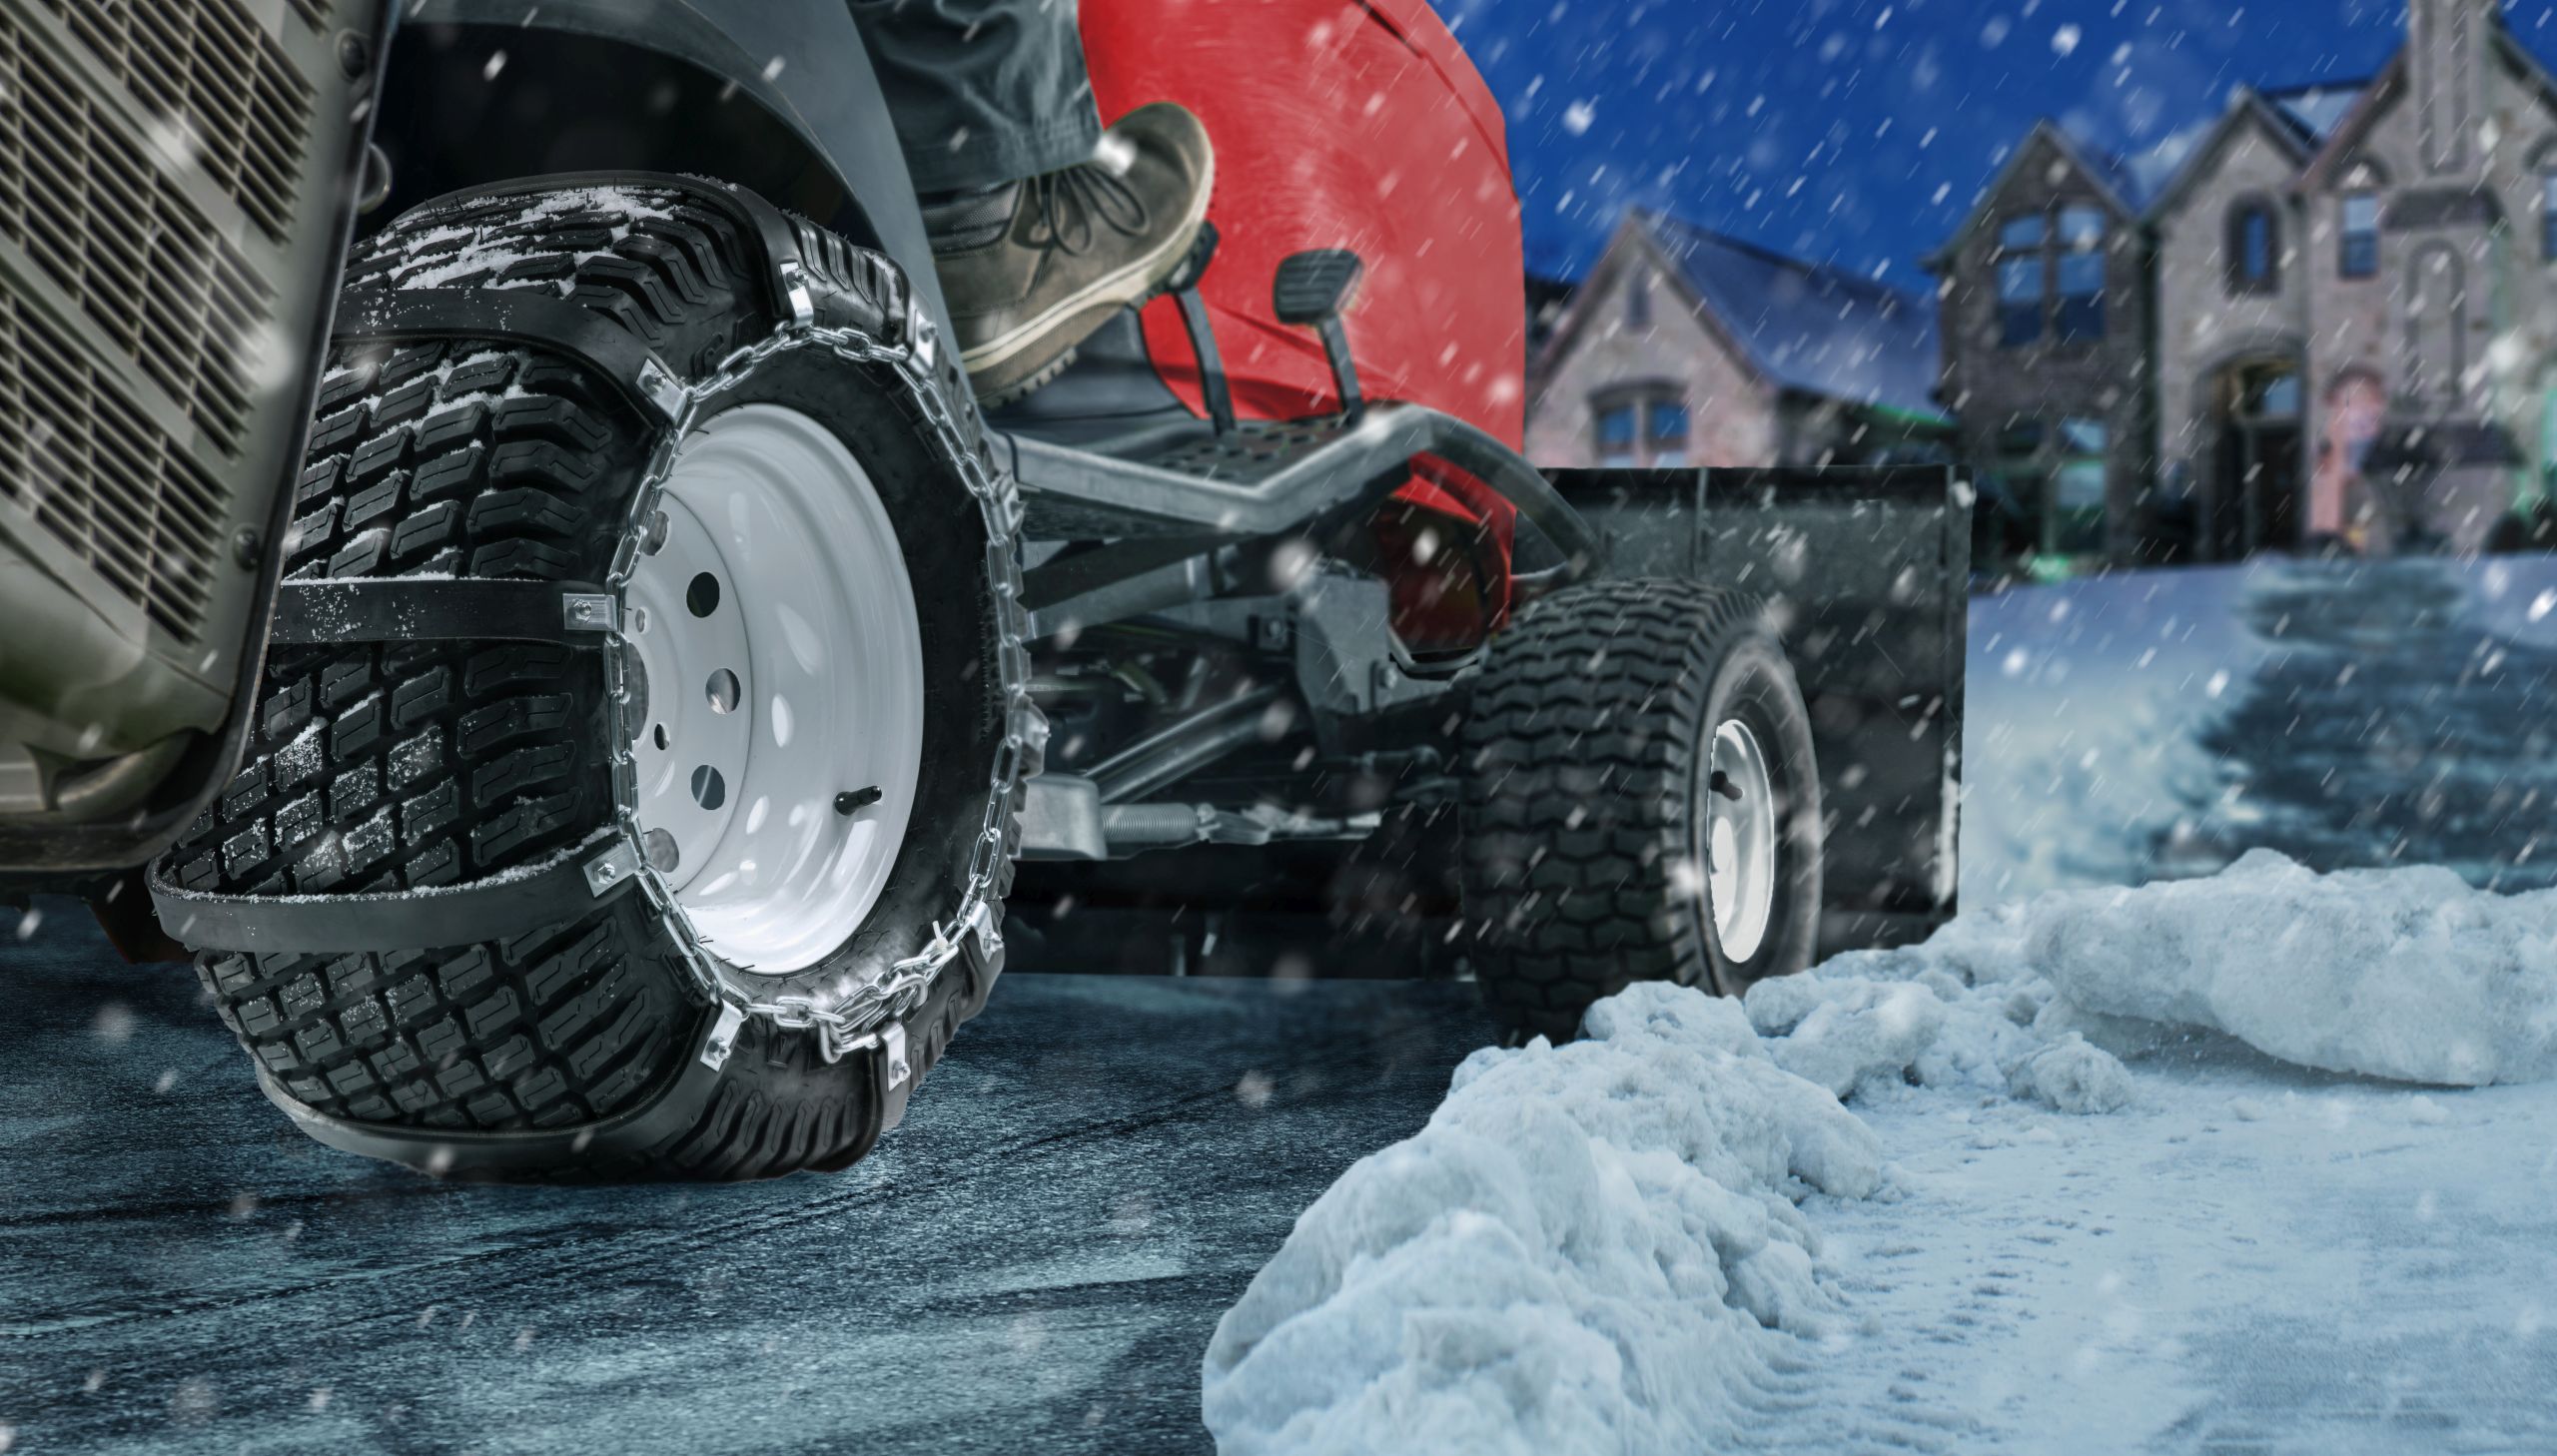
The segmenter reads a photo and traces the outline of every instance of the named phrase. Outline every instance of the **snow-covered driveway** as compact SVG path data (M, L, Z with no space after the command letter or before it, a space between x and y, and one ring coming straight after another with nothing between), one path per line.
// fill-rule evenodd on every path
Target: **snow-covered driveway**
M1674 987L1640 986L1593 1009L1581 1042L1475 1054L1426 1130L1360 1162L1317 1202L1222 1326L1206 1357L1205 1414L1227 1452L2044 1452L2371 1453L2557 1451L2557 893L2486 895L2439 868L2320 875L2261 851L2209 881L2060 893L1957 923L1923 949L1844 956L1806 977L1761 984L1739 1007Z
M1817 1198L1808 1206L1857 1327L1811 1357L1788 1403L1760 1403L1751 1445L1798 1451L2339 1453L2557 1451L2557 1086L2426 1091L2287 1068L2224 1038L2200 1036L2137 1065L2138 1102L2110 1116L2068 1117L2017 1103L1923 1094L1862 1111L1892 1158L1893 1197L1863 1201Z

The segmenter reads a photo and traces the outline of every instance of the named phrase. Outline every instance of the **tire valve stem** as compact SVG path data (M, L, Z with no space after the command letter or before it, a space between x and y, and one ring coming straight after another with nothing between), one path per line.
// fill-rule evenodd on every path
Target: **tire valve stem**
M1736 803L1741 801L1743 797L1741 790L1724 771L1712 771L1709 781L1709 787L1711 791L1729 801Z
M870 786L859 789L840 792L835 796L834 806L838 814L848 816L862 808L880 801L884 794L878 786Z

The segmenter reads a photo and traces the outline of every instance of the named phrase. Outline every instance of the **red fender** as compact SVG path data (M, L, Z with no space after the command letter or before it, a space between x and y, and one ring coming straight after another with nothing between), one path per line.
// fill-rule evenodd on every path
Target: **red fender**
M1241 415L1287 419L1335 409L1330 373L1317 339L1276 321L1270 291L1278 262L1297 251L1346 247L1366 261L1366 280L1343 320L1366 394L1436 407L1520 448L1523 434L1525 318L1520 220L1498 106L1452 35L1422 0L1084 0L1080 20L1097 102L1106 120L1158 99L1178 101L1202 117L1217 153L1217 185L1209 214L1223 238L1204 290ZM1479 482L1437 463L1397 498L1416 510L1450 517L1448 536L1474 541L1485 629L1506 616L1513 509ZM1175 304L1163 299L1144 314L1147 347L1167 382L1194 410L1202 409L1196 366ZM1397 624L1438 642L1449 634L1443 569L1395 573Z

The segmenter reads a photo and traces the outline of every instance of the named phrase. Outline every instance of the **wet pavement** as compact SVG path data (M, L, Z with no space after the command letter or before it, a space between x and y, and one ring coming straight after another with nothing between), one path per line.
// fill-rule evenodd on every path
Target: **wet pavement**
M935 1452L1148 1453L1210 1450L1199 1416L1199 1360L1216 1322L1310 1201L1353 1159L1418 1128L1464 1054L1491 1036L1468 986L1010 975L874 1156L847 1173L738 1186L585 1190L444 1185L310 1143L265 1099L184 968L122 966L75 906L53 901L30 941L0 918L0 1451L51 1452Z

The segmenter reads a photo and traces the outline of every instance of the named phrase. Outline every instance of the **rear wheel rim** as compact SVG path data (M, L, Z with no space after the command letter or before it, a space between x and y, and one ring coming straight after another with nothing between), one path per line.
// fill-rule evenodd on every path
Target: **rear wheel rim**
M904 841L914 804L922 748L924 689L920 624L894 525L869 474L838 437L798 409L753 403L722 413L681 443L660 497L665 530L638 559L627 590L628 625L648 694L631 748L638 784L633 816L652 852L675 857L665 880L706 949L736 970L773 976L807 970L847 943L878 902Z
M1706 896L1717 942L1725 959L1737 965L1751 961L1765 945L1777 896L1778 852L1774 782L1756 733L1736 717L1718 724L1710 741L1709 772L1699 794L1705 840Z

